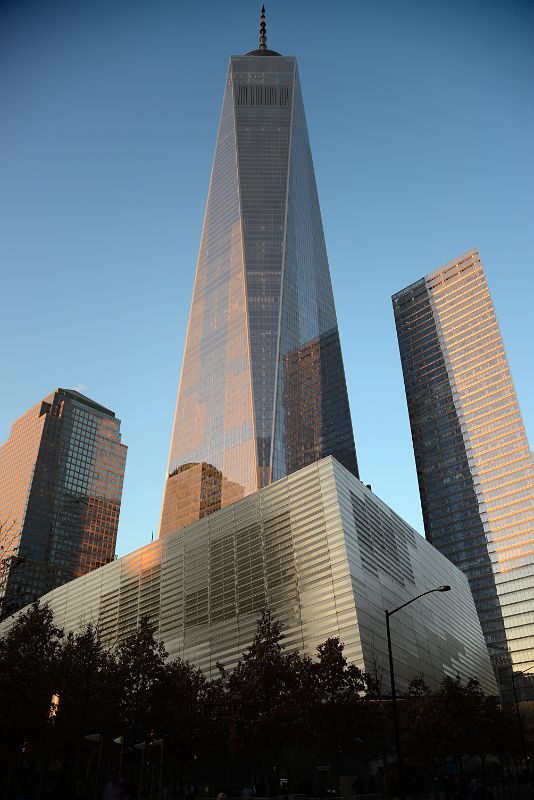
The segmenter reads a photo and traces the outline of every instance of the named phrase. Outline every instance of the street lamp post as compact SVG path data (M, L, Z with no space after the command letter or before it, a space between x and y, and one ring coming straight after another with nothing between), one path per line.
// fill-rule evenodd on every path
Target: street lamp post
M450 591L451 587L447 585L443 585L427 591L426 591L404 603L391 611L385 609L389 662L391 691L394 725L395 745L397 764L397 769L400 793L402 794L403 778L403 769L400 742L400 735L399 730L395 679L390 626L390 617L402 609L424 596L434 592L443 592Z

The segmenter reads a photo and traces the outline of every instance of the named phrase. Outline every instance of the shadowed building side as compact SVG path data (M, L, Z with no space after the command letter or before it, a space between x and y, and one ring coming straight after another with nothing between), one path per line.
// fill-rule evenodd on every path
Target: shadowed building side
M283 383L284 391L283 406L285 418L285 461L289 474L321 458L323 453L337 453L337 457L351 472L356 473L352 435L348 406L338 392L340 380L332 380L342 363L338 330L334 329L283 356Z

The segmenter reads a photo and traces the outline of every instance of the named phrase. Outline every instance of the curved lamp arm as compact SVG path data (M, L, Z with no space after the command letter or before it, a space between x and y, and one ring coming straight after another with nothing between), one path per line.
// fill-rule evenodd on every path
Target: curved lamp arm
M448 585L443 585L433 589L428 590L413 598L391 611L386 610L386 614L388 617L391 616L398 611L424 596L434 592L443 592L450 591L451 587Z

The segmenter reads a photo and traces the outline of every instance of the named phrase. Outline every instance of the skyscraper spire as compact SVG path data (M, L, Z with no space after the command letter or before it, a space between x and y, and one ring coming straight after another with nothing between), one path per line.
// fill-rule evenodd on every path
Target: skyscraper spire
M261 50L267 50L266 39L266 30L265 13L265 9L264 4L262 4L260 29L259 48Z
M266 24L265 15L265 7L263 2L262 4L259 37L259 48L255 50L251 51L246 54L248 56L281 56L278 52L268 49L267 44Z

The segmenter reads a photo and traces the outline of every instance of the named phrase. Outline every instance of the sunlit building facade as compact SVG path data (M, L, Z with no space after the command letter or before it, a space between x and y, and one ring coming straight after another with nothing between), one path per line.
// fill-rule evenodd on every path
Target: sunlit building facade
M231 671L252 642L260 614L267 606L284 627L283 647L316 658L318 645L333 636L344 642L346 658L374 676L386 695L390 691L385 609L392 609L441 584L451 585L451 592L428 594L397 613L390 621L397 687L403 692L413 678L422 677L433 690L445 675L479 679L484 692L496 693L495 680L466 576L334 459L327 457L175 532L47 594L43 599L53 611L55 624L71 632L89 623L97 624L104 643L111 647L135 631L141 618L147 615L170 656L189 660L211 678L219 676L218 662ZM0 636L12 623L12 619L0 627Z
M473 250L392 296L417 469L426 537L468 576L486 641L493 655L509 650L509 661L516 672L530 668L534 662L534 465L495 313L478 252Z
M51 590L114 559L127 447L121 443L120 424L114 413L77 392L60 388L35 405L13 424L9 438L0 448L0 520L2 527L0 542L0 599L4 615L33 601Z
M171 444L160 530L160 536L229 504L330 453L357 476L356 455L334 301L308 134L295 57L284 57L266 48L264 30L259 50L230 60L203 228ZM205 494L208 471L219 474L219 489Z

